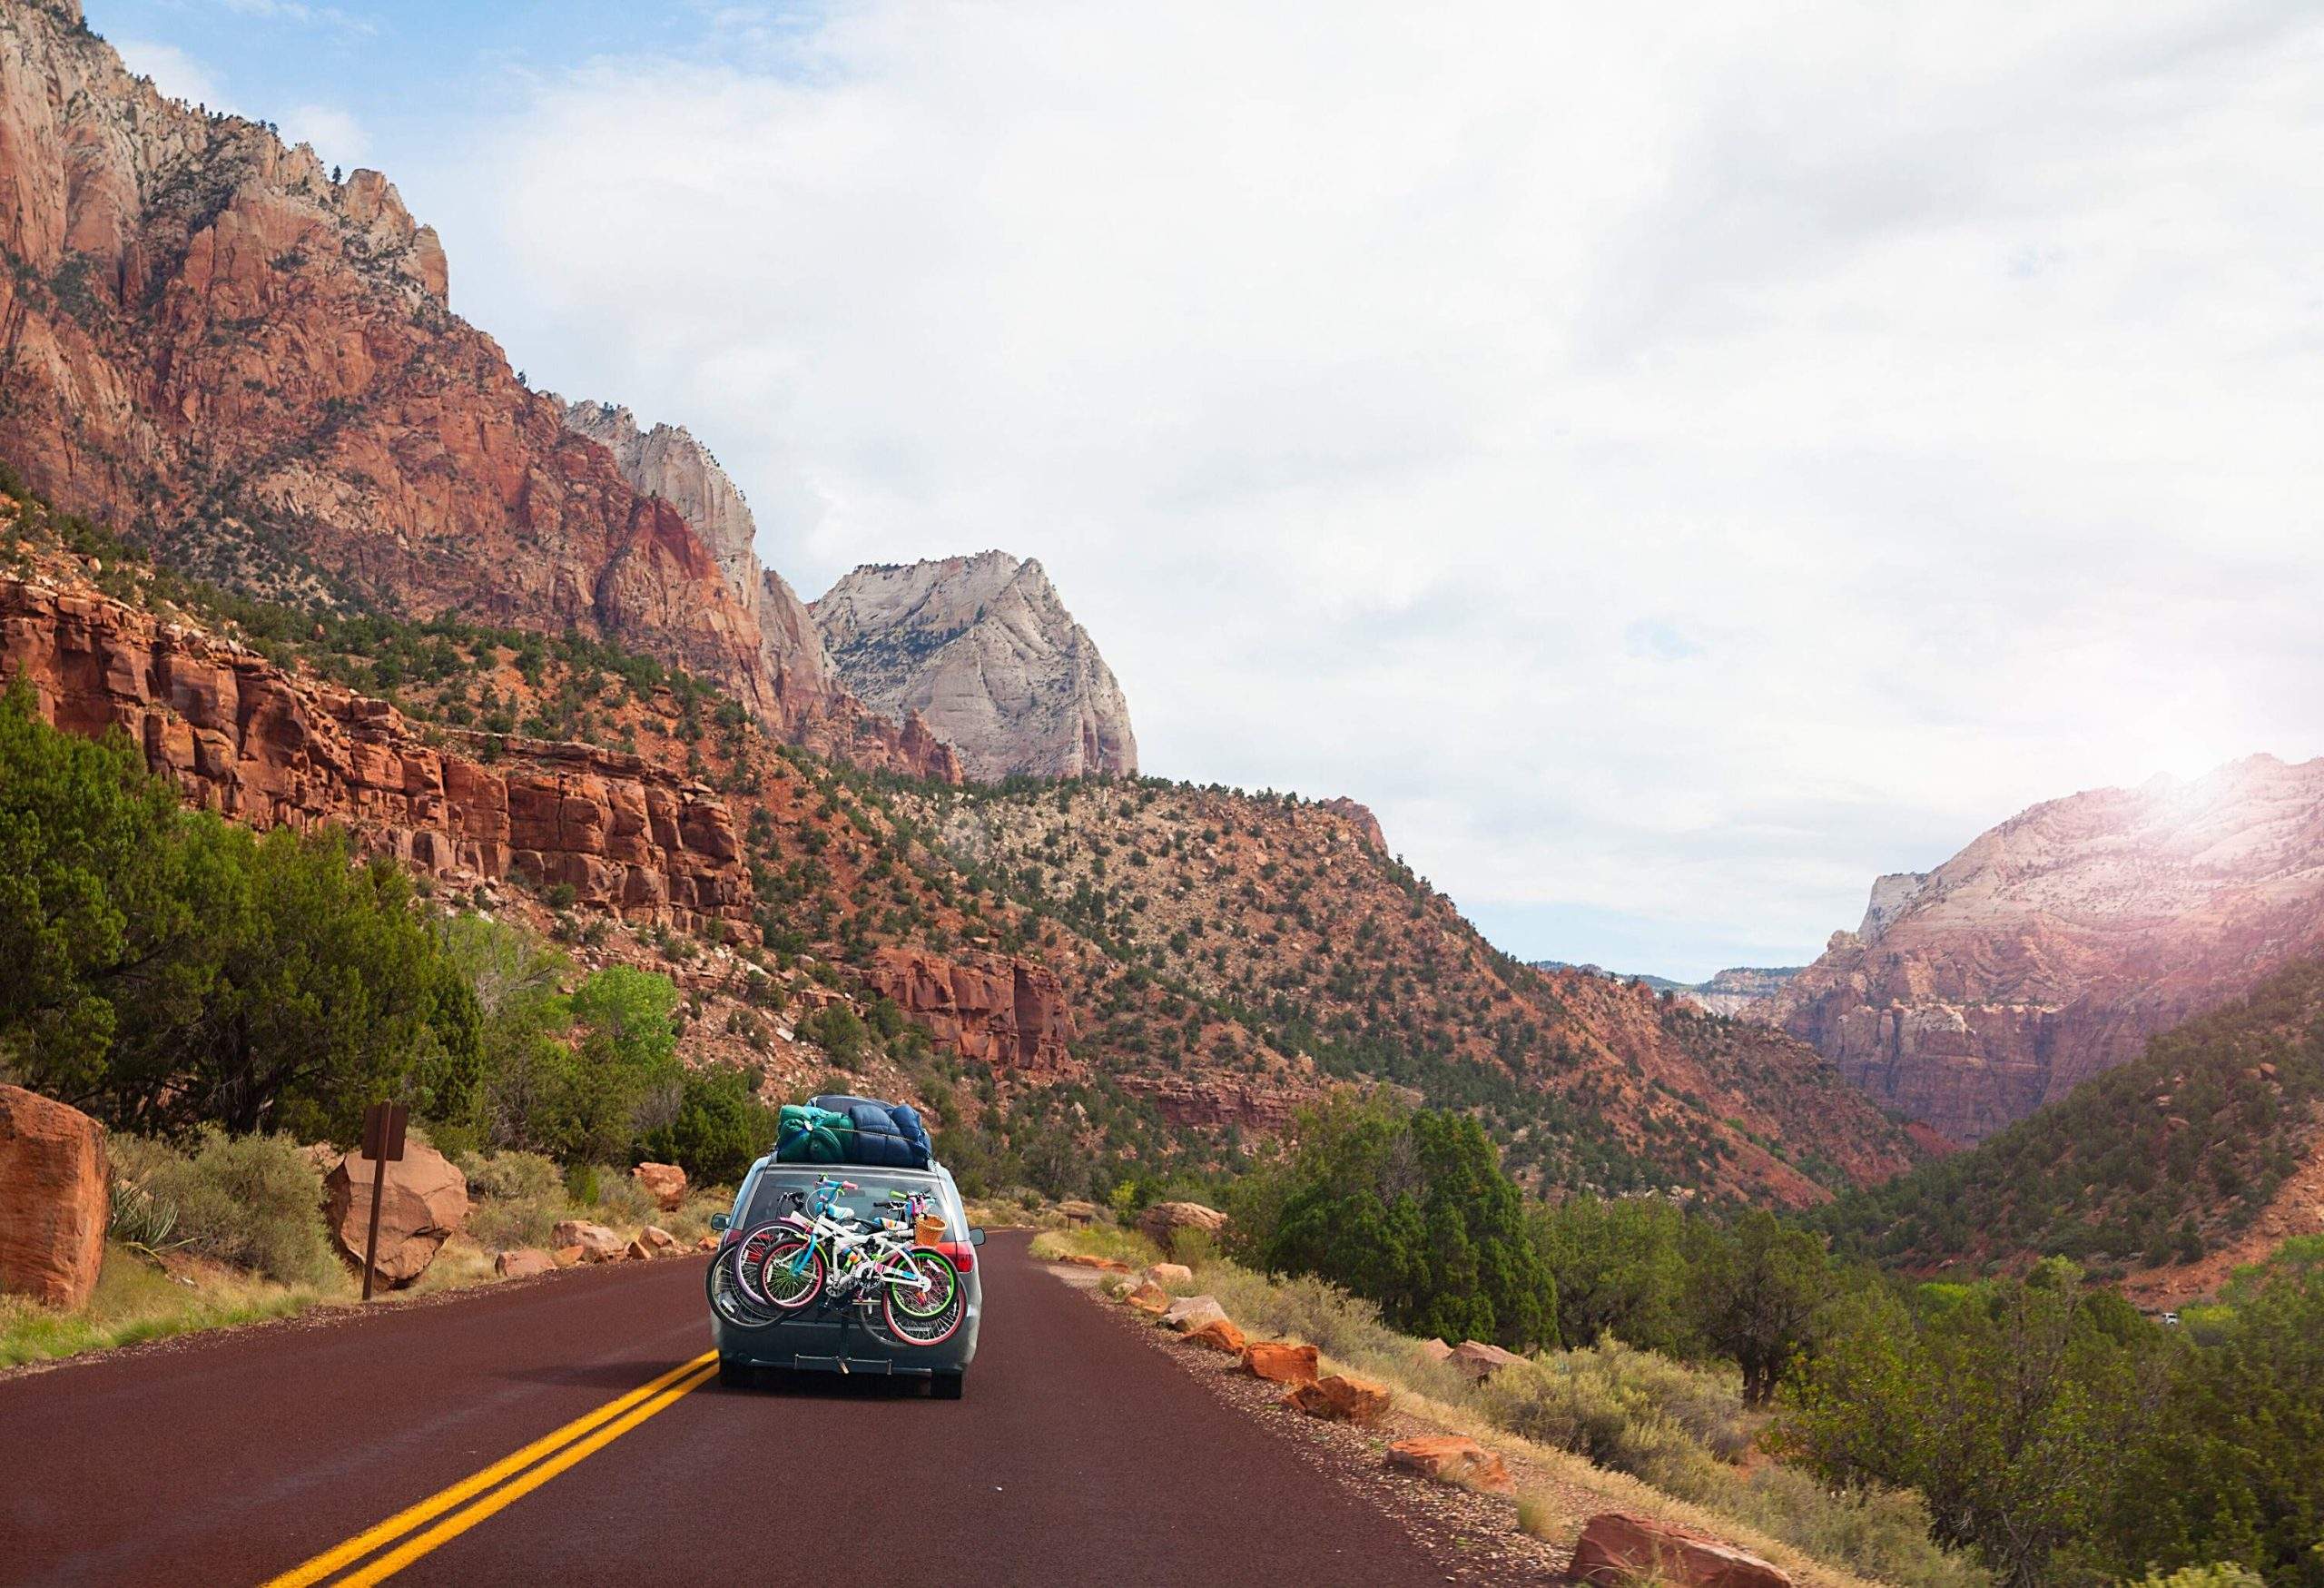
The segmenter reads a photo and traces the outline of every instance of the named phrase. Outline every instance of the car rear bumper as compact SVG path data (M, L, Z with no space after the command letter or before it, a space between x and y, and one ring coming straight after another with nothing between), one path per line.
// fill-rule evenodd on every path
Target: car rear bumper
M711 1310L713 1341L722 1359L781 1369L874 1375L925 1375L964 1371L974 1357L980 1318L980 1301L973 1297L959 1330L948 1339L931 1348L899 1345L860 1317L836 1313L754 1326L737 1324Z

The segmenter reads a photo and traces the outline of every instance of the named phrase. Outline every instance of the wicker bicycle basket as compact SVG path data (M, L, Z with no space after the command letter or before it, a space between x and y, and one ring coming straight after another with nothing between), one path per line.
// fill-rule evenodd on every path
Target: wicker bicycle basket
M913 1226L913 1238L915 1244L923 1247L935 1247L943 1241L946 1226L944 1219L936 1216L924 1214L915 1218Z

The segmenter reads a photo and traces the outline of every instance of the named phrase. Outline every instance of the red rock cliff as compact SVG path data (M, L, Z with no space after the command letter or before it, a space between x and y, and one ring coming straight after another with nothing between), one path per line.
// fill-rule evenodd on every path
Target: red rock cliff
M2291 766L2264 755L2232 764L2192 783L2160 777L2138 788L2093 791L2036 806L1984 834L1933 873L1883 878L1862 930L1835 934L1828 951L1759 1011L1822 1050L1857 1085L1957 1140L1977 1140L2141 1051L2148 1037L2243 992L2286 961L2324 946L2324 758Z
M601 635L719 681L779 732L803 725L791 681L769 673L756 613L675 505L632 486L604 447L566 429L559 404L526 388L491 340L448 311L446 259L432 230L417 224L385 176L365 170L335 182L306 145L288 150L263 126L162 99L64 5L0 5L0 452L54 502L150 538L175 565L261 593L309 602L359 597L420 618L454 609L484 622ZM879 765L957 780L951 754L924 733L912 737L860 709L812 713L822 746Z
M0 673L30 679L44 715L61 728L94 736L117 725L196 803L252 825L344 824L369 853L391 854L416 871L458 883L510 876L575 888L576 902L697 929L715 919L747 932L755 900L726 805L708 792L632 756L578 745L509 739L504 759L485 764L482 735L450 735L443 746L427 743L392 705L288 674L246 648L93 594L0 578Z
M1074 1034L1068 1002L1055 972L1047 966L1023 958L972 952L957 958L945 958L921 949L893 946L881 949L865 975L871 991L892 998L906 1012L965 1057L1008 1070L1036 1073L1057 1070L1070 1063L1068 1047Z

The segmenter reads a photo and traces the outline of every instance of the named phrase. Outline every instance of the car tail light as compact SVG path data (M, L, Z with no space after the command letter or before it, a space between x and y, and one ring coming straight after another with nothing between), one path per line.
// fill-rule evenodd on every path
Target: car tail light
M940 1242L932 1248L950 1259L960 1273L966 1274L974 1270L974 1248L966 1242Z

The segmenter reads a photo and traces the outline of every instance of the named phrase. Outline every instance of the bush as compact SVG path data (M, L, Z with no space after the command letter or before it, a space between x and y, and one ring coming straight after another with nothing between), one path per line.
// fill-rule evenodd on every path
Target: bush
M647 1133L641 1146L646 1159L680 1164L694 1183L738 1182L755 1159L773 1148L778 1112L760 1100L744 1071L723 1068L689 1071L684 1076L675 1116L670 1124Z
M1579 1454L1597 1465L1621 1471L1688 1498L1712 1494L1719 1481L1717 1459L1738 1457L1748 1444L1738 1400L1721 1380L1609 1339L1590 1349L1561 1353L1502 1369L1478 1389L1478 1405L1492 1423L1521 1436Z
M2139 1582L2133 1588L2266 1588L2265 1580L2259 1574L2233 1563L2182 1568L2166 1574L2152 1573Z
M1769 1463L1744 1476L1723 1475L1717 1492L1692 1497L1817 1558L1844 1565L1859 1574L1904 1588L1981 1588L1993 1579L1965 1555L1946 1552L1932 1541L1928 1508L1916 1493L1875 1487L1836 1494L1797 1468Z
M479 1246L488 1250L524 1246L545 1246L550 1239L553 1227L565 1214L566 1203L562 1175L554 1161L543 1155L520 1151L503 1151L482 1159L465 1155L460 1161L474 1202L468 1230Z
M321 1213L322 1178L288 1137L229 1137L213 1127L202 1131L191 1155L157 1140L118 1135L111 1143L116 1180L133 1186L158 1207L174 1211L173 1244L288 1285L322 1287L341 1278Z

